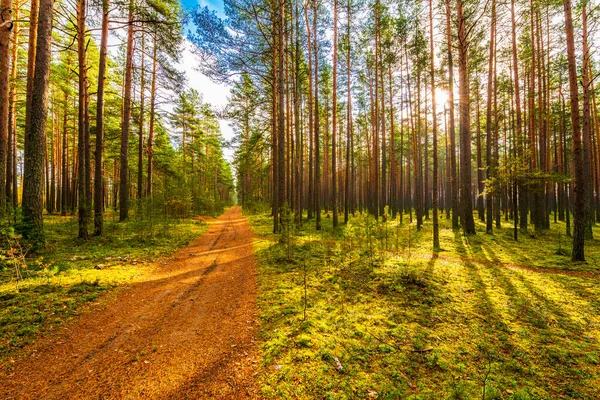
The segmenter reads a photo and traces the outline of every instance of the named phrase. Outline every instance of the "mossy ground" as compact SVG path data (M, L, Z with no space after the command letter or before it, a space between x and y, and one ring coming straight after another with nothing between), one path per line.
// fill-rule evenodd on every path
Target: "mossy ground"
M0 268L0 366L18 356L22 347L35 341L37 337L69 321L91 302L105 302L103 295L118 286L147 279L156 267L156 260L187 244L205 231L207 223L191 219L150 221L133 217L129 222L119 223L109 214L105 224L105 236L94 237L87 241L77 239L77 219L72 217L46 216L44 221L46 241L44 248L24 258L11 257L14 251L18 254L18 239L5 241ZM16 268L18 268L23 279L16 280Z
M478 221L476 236L466 237L450 228L450 222L442 216L440 235L442 250L434 257L431 247L431 222L427 220L421 232L405 218L401 226L397 220L382 223L360 214L334 232L330 220L324 214L322 231L314 230L314 221L305 221L302 230L280 235L272 235L272 218L263 214L249 217L257 235L255 246L259 261L259 302L261 313L262 368L259 377L263 395L268 398L314 398L337 399L368 398L393 399L397 398L428 399L453 398L517 399L600 398L600 282L597 274L600 264L600 240L586 242L587 263L570 263L571 239L566 237L564 223L553 223L550 231L520 235L519 242L512 241L512 227L506 222L491 235L485 234L485 226Z

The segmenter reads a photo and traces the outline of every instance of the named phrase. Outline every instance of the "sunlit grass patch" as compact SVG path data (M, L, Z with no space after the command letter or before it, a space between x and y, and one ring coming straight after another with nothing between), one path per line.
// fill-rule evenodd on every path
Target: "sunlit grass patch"
M479 222L477 236L466 237L450 229L448 220L441 219L441 252L434 254L431 248L431 226L429 221L420 232L407 220L382 222L359 215L333 233L330 219L323 218L323 230L315 231L313 221L304 221L303 227L287 241L272 233L272 218L267 215L250 216L254 230L259 234L254 246L259 259L259 300L262 322L261 333L263 361L259 377L263 395L268 398L420 398L424 399L455 398L517 399L600 398L599 378L600 292L597 276L587 276L598 270L599 241L587 242L588 264L570 264L570 240L557 232L565 229L563 224L553 224L552 231L521 236L518 242L514 242L510 225L488 236ZM556 252L559 246L568 252Z
M207 224L197 220L165 221L155 224L153 235L143 229L135 218L125 223L119 223L109 217L105 223L106 235L85 241L77 239L77 219L72 217L46 216L45 221L46 240L45 249L21 257L17 249L3 249L3 254L17 254L12 257L4 257L0 270L0 366L20 354L19 349L34 342L38 336L68 322L72 317L80 313L86 304L104 302L103 295L118 286L150 279L156 268L156 260L187 244L205 231ZM12 243L18 246L13 239Z

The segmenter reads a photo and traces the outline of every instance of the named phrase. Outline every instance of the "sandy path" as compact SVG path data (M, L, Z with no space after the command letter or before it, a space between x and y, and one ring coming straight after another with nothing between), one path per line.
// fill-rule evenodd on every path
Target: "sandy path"
M256 397L253 376L257 361L255 341L256 327L256 275L250 227L237 206L211 222L207 232L191 245L175 254L157 273L152 280L133 285L119 292L115 300L106 307L93 309L57 336L42 339L37 345L33 355L18 361L9 371L0 371L0 398L17 399L162 399L195 399L214 398L231 399Z

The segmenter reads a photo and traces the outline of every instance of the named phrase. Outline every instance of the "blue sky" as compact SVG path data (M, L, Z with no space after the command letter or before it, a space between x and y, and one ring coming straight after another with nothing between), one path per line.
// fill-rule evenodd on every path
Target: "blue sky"
M199 5L203 7L207 6L210 9L216 11L219 16L224 16L224 11L223 0L180 0L184 8L188 9L192 9Z
M201 93L205 102L210 104L216 108L223 108L227 103L227 97L229 94L229 89L226 85L214 83L207 77L202 74L196 69L197 61L191 50L192 42L186 42L179 63L179 68L185 71L188 79L188 85ZM224 17L224 9L223 0L180 0L185 9L190 10L198 6L208 8L215 11L220 17ZM225 139L230 140L234 134L228 120L219 120L222 135ZM230 162L233 158L233 149L224 149L225 158Z

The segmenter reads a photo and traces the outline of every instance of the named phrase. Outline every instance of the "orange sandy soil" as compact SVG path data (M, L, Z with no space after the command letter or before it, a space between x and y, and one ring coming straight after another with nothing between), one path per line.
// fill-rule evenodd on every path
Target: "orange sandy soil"
M0 371L0 399L203 399L207 398L236 399L259 397L254 378L258 365L256 291L257 284L255 259L252 248L252 234L248 223L241 213L238 206L210 222L207 232L191 245L164 262L152 279L120 290L105 308L96 306L65 329L39 340L24 358L18 359L11 367Z

